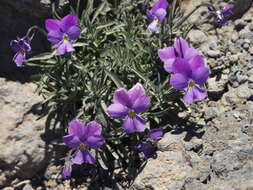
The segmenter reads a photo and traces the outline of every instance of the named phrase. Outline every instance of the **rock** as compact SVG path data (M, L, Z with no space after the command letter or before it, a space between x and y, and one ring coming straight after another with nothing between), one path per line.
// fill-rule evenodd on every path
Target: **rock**
M224 92L228 82L228 76L226 75L222 75L220 78L216 77L209 78L207 81L208 87L209 97L212 98L219 98L223 93Z
M209 57L214 58L219 58L220 56L220 51L218 50L209 50L206 52Z
M0 107L5 111L0 112L0 125L4 126L1 131L0 148L0 168L4 170L1 174L0 187L7 184L14 178L29 178L36 174L41 169L45 166L46 162L45 157L45 142L40 138L44 131L44 120L36 120L37 116L33 114L32 106L42 99L33 94L34 85L30 84L24 86L16 82L7 81L0 77Z
M202 43L206 42L207 38L205 34L205 33L200 30L191 30L188 35L190 42L197 46L201 45Z

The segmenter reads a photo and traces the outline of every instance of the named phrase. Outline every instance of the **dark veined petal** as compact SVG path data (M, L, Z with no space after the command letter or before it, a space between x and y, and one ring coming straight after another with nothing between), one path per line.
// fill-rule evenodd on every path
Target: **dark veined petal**
M188 61L184 59L180 58L176 58L175 61L172 66L172 72L175 73L179 73L186 76L186 77L190 77L192 72L191 68Z
M124 119L128 113L129 111L129 109L125 106L121 104L114 104L110 105L107 109L107 111L110 116L111 117L115 119Z
M175 40L174 47L176 50L178 54L178 56L181 56L179 57L184 58L187 50L189 47L188 42L182 38L181 37L177 37Z
M96 162L95 158L86 150L82 149L77 149L75 153L73 155L71 161L76 164L80 165L84 163L87 163L92 164Z
M99 123L95 121L92 121L88 123L84 128L85 129L84 132L86 137L97 135L101 135L102 131L102 127Z
M66 145L71 148L78 147L81 143L79 137L74 135L67 135L63 137L63 140Z
M114 92L114 96L113 97L114 103L116 103L121 104L130 108L132 105L131 100L128 94L128 91L125 89L121 88L119 89Z
M132 104L134 104L136 100L137 100L141 97L145 95L145 90L141 84L139 83L135 84L129 91L128 89L128 94L130 98Z
M55 31L59 31L60 29L60 21L56 19L47 19L45 22L45 26L48 32Z
M79 139L82 138L82 137L85 133L85 127L81 121L77 120L72 120L69 124L68 130L68 134L71 135L79 137Z
M125 132L131 134L129 133L134 133L136 131L135 128L134 124L133 119L132 117L127 117L124 122L123 125L123 129L124 127Z
M101 147L104 143L104 138L102 136L96 135L94 136L90 136L86 139L85 144L87 146L90 148L94 148L95 149Z
M162 129L156 128L158 129L153 129L149 131L148 136L150 138L154 140L156 140L162 137L163 137L164 134Z
M48 34L47 38L48 40L49 41L53 44L57 44L61 42L63 39L63 33L62 33L59 31L50 31Z
M20 52L16 53L16 54L13 59L13 60L16 64L17 67L22 67L25 59L25 55L24 55Z
M178 90L182 90L188 86L189 78L186 76L182 74L178 73L174 74L172 74L170 80L170 85L174 87L174 88Z
M158 51L158 55L160 59L164 62L168 59L174 59L176 58L175 53L175 51L173 47L165 47L167 48L159 49Z
M73 26L71 27L70 27L66 33L67 33L69 39L72 40L77 40L79 38L81 31L81 29L77 26Z
M78 23L78 19L76 15L74 14L69 14L65 16L60 22L60 27L61 29L64 33L68 31L72 26L76 26Z
M57 54L60 55L61 55L75 51L71 42L69 41L64 41L61 43L60 44L57 49Z
M192 88L189 88L185 94L183 98L184 102L187 104L191 104L195 101L197 100L201 100L205 98L207 95L206 91L204 89L200 88L196 85Z
M153 14L158 18L159 22L162 22L166 16L167 14L166 10L162 8L159 9Z
M20 48L19 44L17 40L13 40L10 42L10 46L13 52L17 53L18 52L21 50L21 46Z
M192 75L192 79L193 79L195 83L200 84L200 85L206 83L207 80L209 76L209 69L203 66L204 67L200 67L195 71L193 71Z
M150 98L148 96L144 95L137 99L133 105L133 107L132 107L135 113L145 112L148 111L148 110L150 106Z

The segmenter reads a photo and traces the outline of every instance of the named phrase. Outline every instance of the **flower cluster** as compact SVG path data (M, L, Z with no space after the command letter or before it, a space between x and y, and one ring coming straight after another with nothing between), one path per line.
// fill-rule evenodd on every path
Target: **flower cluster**
M216 8L212 6L208 6L208 8L211 12L216 18L217 19L217 23L219 26L223 26L227 24L228 23L227 16L229 16L233 14L232 8L233 10L233 5L229 4L227 5L221 10L216 10Z
M199 54L199 53L196 49L189 47L187 41L182 38L176 38L173 46L161 49L158 52L159 57L164 63L164 67L165 71L171 73L170 84L178 90L186 89L186 92L183 98L184 102L188 104L192 103L196 100L201 100L205 98L207 94L205 90L201 86L205 84L207 80L209 75L209 69L205 66L203 58Z

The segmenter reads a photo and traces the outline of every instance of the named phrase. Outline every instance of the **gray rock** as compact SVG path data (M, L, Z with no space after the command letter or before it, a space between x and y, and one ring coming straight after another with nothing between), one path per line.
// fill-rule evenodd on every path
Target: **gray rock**
M205 34L205 33L200 30L191 30L188 35L190 42L197 46L201 45L202 43L206 42L207 38Z
M210 50L206 52L209 57L214 58L219 58L221 53L220 52L219 50Z

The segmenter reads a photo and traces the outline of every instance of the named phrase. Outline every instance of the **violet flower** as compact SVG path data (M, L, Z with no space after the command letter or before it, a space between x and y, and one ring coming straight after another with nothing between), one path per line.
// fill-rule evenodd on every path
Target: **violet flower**
M163 137L164 134L162 129L156 128L158 129L153 129L149 131L148 136L149 138L155 141L156 141Z
M48 19L45 21L45 25L48 32L48 39L51 43L56 45L58 47L56 52L60 55L74 51L74 49L72 43L73 40L77 40L79 38L81 31L79 27L77 26L78 22L77 16L73 14L69 14L62 19L61 20L53 19Z
M64 136L63 139L66 145L71 148L77 148L77 149L73 155L71 161L76 164L78 164L87 163L92 164L96 162L95 158L92 156L88 150L91 148L96 149L100 147L104 144L104 138L101 136L102 128L100 124L94 121L90 122L85 126L81 122L77 120L74 120L70 122L68 130L68 135Z
M177 58L181 58L187 60L185 61L189 61L197 55L201 54L196 49L192 48L188 45L187 41L180 37L177 37L175 40L174 45L170 47L168 47L161 49L158 50L158 55L160 58L164 63L164 70L170 73L172 72L172 66Z
M200 89L200 85L204 85L209 75L209 71L207 67L205 67L203 58L200 56L196 56L188 62L186 59L178 58L176 60L172 67L172 71L173 73L171 76L170 80L170 84L175 88L179 90L183 90L183 89L187 88L186 92L183 98L184 102L188 104L192 103L196 100L200 100L204 99L207 95L205 89L201 88Z
M227 18L226 17L233 14L232 9L233 9L233 5L231 4L226 5L222 10L217 10L213 7L212 6L207 8L214 14L212 15L215 15L217 19L217 23L219 26L223 26L227 24L228 22Z
M27 55L29 55L31 52L31 48L30 44L31 38L30 38L26 36L22 38L17 37L17 40L12 40L10 43L10 44L12 51L16 53L13 59L13 60L16 64L17 67L22 67L25 59Z
M72 163L73 162L67 161L64 166L62 173L62 174L63 179L69 179L71 177L72 169Z
M143 141L139 143L136 147L136 148L138 151L143 152L144 156L146 159L150 158L154 155L155 149L156 151L155 147L154 147L149 143L145 141Z
M113 99L114 103L107 108L107 111L110 116L111 117L115 119L125 119L123 125L123 127L126 133L142 132L146 129L146 125L144 124L147 122L138 115L141 112L146 112L148 109L150 105L150 99L149 97L145 95L145 91L143 87L140 83L137 83L137 84L127 91L126 89L122 88L119 89L115 91Z
M167 0L159 0L158 2L154 3L151 9L147 12L147 16L149 20L150 25L149 23L148 29L155 32L158 30L158 24L162 22L166 16L167 15L167 11L166 11L168 4Z

